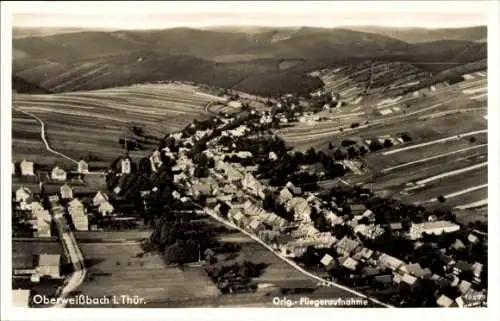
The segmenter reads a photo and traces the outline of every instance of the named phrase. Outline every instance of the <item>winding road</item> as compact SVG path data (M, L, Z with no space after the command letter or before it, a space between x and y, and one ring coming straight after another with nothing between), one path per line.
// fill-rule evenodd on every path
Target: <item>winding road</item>
M231 228L236 229L263 246L268 250L274 254L279 258L303 274L324 284L335 287L350 293L354 295L368 300L381 306L388 308L394 308L394 306L389 305L378 300L372 297L369 297L361 293L339 284L322 278L307 271L291 260L283 256L278 253L271 247L254 235L239 227L223 219L216 214L210 209L200 207L202 206L196 205L202 209L210 216L216 220Z
M43 121L40 118L33 114L15 107L12 108L31 117L35 119L40 123L41 129L41 138L47 150L52 153L67 159L75 163L77 165L78 161L66 155L56 151L51 148L46 138L45 129L45 125Z

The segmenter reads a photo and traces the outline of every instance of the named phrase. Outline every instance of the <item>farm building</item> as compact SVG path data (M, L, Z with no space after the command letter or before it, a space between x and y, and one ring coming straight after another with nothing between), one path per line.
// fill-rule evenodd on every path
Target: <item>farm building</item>
M60 269L61 259L60 255L56 254L41 254L39 257L39 261L38 272L41 277L46 276L53 278L60 278L61 276Z
M71 211L71 209L76 209L81 208L82 210L84 209L84 205L83 204L78 198L74 198L68 203L68 207Z
M86 214L85 209L82 203L77 199L73 199L69 204L68 207L68 211L71 217L76 230L79 231L87 231L88 229L88 218Z
M71 187L67 184L65 184L60 187L60 194L62 199L72 199L73 197L73 191Z
M261 231L265 229L265 227L261 221L256 219L254 219L250 224L249 226L251 231L257 234Z
M21 202L25 203L29 201L32 197L32 193L31 190L25 187L19 187L21 188L17 189L15 195L16 193L15 201L21 203Z
M34 164L35 163L24 160L20 163L21 175L24 176L34 176Z
M44 210L44 209L43 205L39 202L35 202L37 201L31 203L31 210L32 214L35 214L40 211Z
M121 174L130 174L131 170L131 162L130 158L126 157L121 160Z
M57 181L66 181L67 177L67 175L66 171L58 166L55 166L51 172L51 179Z
M445 221L435 221L433 222L428 222L417 224L412 224L409 233L409 237L414 240L422 237L423 233L438 235L445 233L450 233L458 231L460 228L460 226L451 222Z
M405 265L405 262L387 254L383 253L384 254L381 254L378 260L379 264L384 267L390 269L394 271L400 268Z
M80 173L87 173L89 172L89 168L88 164L85 160L81 159L77 164L77 172Z
M93 199L93 204L94 206L98 206L103 203L108 201L109 198L108 197L106 194L100 191L98 191Z
M321 260L320 262L325 268L328 271L336 267L336 262L334 258L328 254L325 254Z
M48 210L41 210L43 211L38 211L36 214L36 222L34 228L36 229L35 236L38 237L50 237L51 235L51 220L52 218Z
M355 271L359 263L360 262L358 262L350 257L348 257L342 264L342 266L352 271Z
M98 210L100 214L104 216L112 214L114 211L114 207L107 201L100 204Z
M13 290L12 291L12 305L17 308L27 308L29 307L30 299L30 290L26 289L15 289Z
M454 303L454 301L445 295L441 295L437 300L437 305L441 307L445 307L446 308L455 306Z
M338 254L341 255L345 255L343 256L349 255L355 251L360 245L356 240L351 239L346 236L343 237L335 246Z
M288 190L289 189L285 187L280 191L279 196L279 200L280 204L283 204L287 202L293 198L293 197L292 193Z

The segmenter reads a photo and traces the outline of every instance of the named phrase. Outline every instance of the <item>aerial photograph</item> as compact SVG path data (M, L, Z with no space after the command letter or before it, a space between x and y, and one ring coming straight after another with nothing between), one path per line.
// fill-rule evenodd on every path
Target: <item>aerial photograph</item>
M183 15L165 11L108 15L105 11L21 13L12 16L11 213L2 213L2 221L11 215L12 306L28 308L418 308L488 308L488 296L488 20L477 13L421 13L365 12L358 15L327 12L292 14L285 10L275 14L235 11L230 8Z

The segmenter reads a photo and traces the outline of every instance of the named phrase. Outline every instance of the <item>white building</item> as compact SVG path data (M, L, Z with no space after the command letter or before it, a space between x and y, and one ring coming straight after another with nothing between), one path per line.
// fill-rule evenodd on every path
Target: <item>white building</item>
M88 173L89 171L89 167L87 162L82 159L77 164L77 169L78 173Z
M13 289L12 292L12 303L13 307L20 308L29 308L30 298L30 290L24 289Z
M53 278L59 278L61 277L60 268L60 255L54 254L41 254L39 257L39 265L37 269L39 274L41 277L46 276Z
M21 175L24 176L34 176L34 164L35 163L24 160L20 163Z
M460 230L460 226L451 222L447 221L435 221L433 222L428 222L416 224L412 224L409 233L409 237L414 240L418 239L422 237L423 233L438 235L445 233L451 233Z
M67 175L66 171L58 166L55 166L52 171L51 174L51 179L57 181L66 181L67 177Z
M25 187L21 187L16 190L16 202L22 203L26 203L32 197L32 193L31 190Z
M100 191L98 191L94 197L93 200L93 204L94 206L98 206L103 203L108 201L109 198L108 197L106 194Z
M130 174L131 170L131 162L129 158L127 157L128 158L123 158L121 161L121 173L127 175L125 174Z
M73 197L73 191L71 187L67 184L65 184L61 186L60 189L61 198L64 199L72 199Z
M107 201L102 203L101 203L98 208L99 213L104 216L111 215L114 211L114 207Z

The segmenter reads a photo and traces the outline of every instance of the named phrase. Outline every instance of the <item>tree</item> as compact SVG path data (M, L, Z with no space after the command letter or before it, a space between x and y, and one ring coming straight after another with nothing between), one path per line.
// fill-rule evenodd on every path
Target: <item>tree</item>
M173 244L166 247L164 253L165 260L170 263L177 263L181 264L186 263L197 261L199 257L199 244L195 241L191 240L185 241L178 241Z
M372 152L375 152L380 150L384 148L384 146L379 142L377 138L373 138L371 141L370 145L369 147Z
M437 199L440 203L444 203L446 200L446 199L443 195L439 195L437 198Z
M328 144L328 149L331 150L335 147L334 146L331 142Z
M475 143L477 140L475 136L471 136L469 140L471 144L472 143Z
M393 146L393 144L391 140L389 139L385 139L384 142L384 144L383 144L385 148L389 148Z

